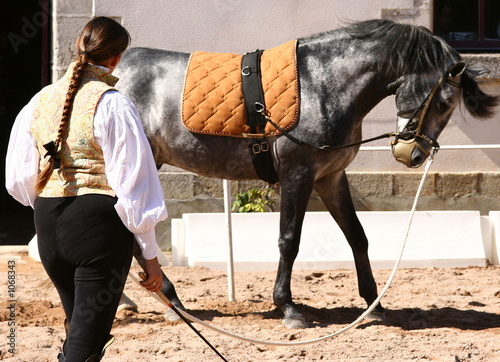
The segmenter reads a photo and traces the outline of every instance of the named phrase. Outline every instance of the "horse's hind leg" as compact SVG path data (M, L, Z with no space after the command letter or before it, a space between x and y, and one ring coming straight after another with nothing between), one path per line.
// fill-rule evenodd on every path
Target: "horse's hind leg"
M174 286L166 276L163 272L163 286L161 291L170 301L174 307L181 310L186 310L178 297ZM135 242L134 253L134 257L144 270L145 260L143 256L139 245ZM172 315L175 319L179 319L176 316Z
M313 176L305 174L300 175L296 172L293 177L287 180L280 174L281 181L280 198L281 205L280 216L280 235L278 245L279 245L280 257L273 296L274 302L284 313L283 323L288 329L306 328L307 325L303 316L298 310L292 300L291 285L291 279L293 264L298 253L303 220L310 195L312 191L313 183Z
M360 295L370 305L374 302L377 297L377 287L372 272L368 255L368 241L362 226L356 214L349 188L347 178L344 171L340 173L330 174L316 181L314 187L321 199L343 232L353 252L358 281L358 287ZM383 316L383 307L379 304L373 312L371 317L379 319Z

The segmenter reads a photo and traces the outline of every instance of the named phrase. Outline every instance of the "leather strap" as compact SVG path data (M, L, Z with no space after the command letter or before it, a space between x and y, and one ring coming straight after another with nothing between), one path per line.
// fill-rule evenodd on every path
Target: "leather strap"
M261 79L260 60L263 50L257 50L253 52L244 54L242 58L241 70L242 76L242 91L244 99L245 110L247 118L247 123L250 127L252 133L262 133L266 124L267 120L259 110L265 109L265 101Z
M268 183L273 184L277 183L280 180L274 166L272 155L270 148L270 144L264 139L258 139L253 142L249 145L249 149L253 164L257 174L260 179Z
M264 131L267 120L264 114L265 106L265 101L261 79L260 60L263 50L258 50L243 55L241 67L242 79L242 91L244 99L245 110L247 118L247 125L251 128L251 132L255 134L260 133ZM278 176L274 167L272 156L269 143L264 139L259 139L249 144L249 150L255 170L260 179L273 184L278 182Z

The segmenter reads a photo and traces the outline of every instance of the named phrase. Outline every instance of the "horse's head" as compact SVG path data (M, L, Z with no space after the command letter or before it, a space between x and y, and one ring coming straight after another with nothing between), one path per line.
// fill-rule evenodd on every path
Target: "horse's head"
M394 158L408 167L419 167L433 150L437 150L439 146L437 139L443 129L447 124L461 97L462 89L462 77L467 65L461 61L452 66L436 80L436 77L419 82L403 82L396 92L396 102L398 110L398 133L392 144L392 150ZM415 97L420 92L422 99L419 104L415 104Z
M434 149L438 148L437 138L447 124L460 99L474 118L488 118L494 115L494 110L498 102L498 97L485 94L479 87L474 77L480 74L462 62L460 54L441 38L432 34L430 30L425 27L399 23L382 19L377 19L357 23L342 29L348 38L361 44L362 53L368 55L363 59L377 63L371 69L385 70L381 73L382 81L390 81L386 86L385 91L396 95L396 103L398 110L398 134L392 145L394 157L408 167L419 167Z

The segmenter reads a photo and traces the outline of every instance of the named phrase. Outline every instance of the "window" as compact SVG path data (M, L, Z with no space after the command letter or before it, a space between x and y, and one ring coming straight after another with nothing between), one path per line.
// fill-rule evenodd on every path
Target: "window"
M474 50L493 51L500 52L500 0L434 0L434 33L442 37L451 45L459 50Z

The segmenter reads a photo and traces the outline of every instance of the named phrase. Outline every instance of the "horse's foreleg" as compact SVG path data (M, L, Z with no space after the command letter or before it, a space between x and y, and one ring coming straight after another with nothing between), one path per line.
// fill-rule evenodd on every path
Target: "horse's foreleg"
M274 302L284 313L283 323L288 329L306 328L307 325L303 316L297 309L296 305L292 302L291 283L291 279L293 264L298 253L303 220L310 195L312 191L313 181L313 177L309 175L305 175L300 177L295 174L292 181L287 180L281 183L280 201L281 203L280 220L280 235L278 245L279 245L280 257L273 296Z
M173 305L175 307L182 310L186 310L185 309L178 297L174 286L162 271L163 275L163 285L161 291L170 301ZM134 253L134 257L144 270L145 260L143 256L139 245L135 242Z
M344 172L337 174L330 174L315 182L315 189L329 211L343 232L353 252L358 281L358 287L360 295L370 306L377 297L377 287L373 275L368 255L368 241L363 228L356 214L349 188L347 178ZM372 317L379 318L383 315L384 308L379 304L374 311Z

